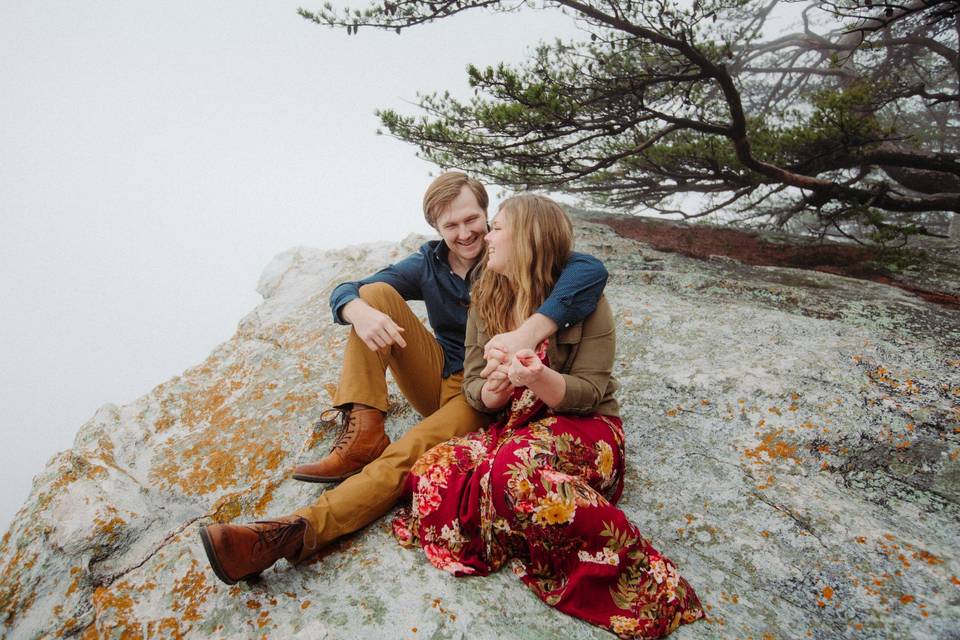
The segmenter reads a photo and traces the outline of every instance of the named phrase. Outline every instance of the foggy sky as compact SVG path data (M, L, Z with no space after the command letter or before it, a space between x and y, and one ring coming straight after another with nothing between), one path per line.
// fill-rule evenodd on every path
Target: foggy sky
M519 60L538 40L577 33L572 22L555 11L499 16L473 13L398 35L362 30L354 36L321 28L296 16L296 2L16 2L0 4L0 320L0 423L5 442L0 451L4 489L0 503L0 524L4 530L30 490L30 481L56 452L69 448L79 427L104 403L126 404L204 358L260 300L254 289L260 273L274 255L297 244L325 248L430 232L420 213L420 197L435 168L415 158L415 148L376 133L375 108L394 107L410 113L417 91L440 90L466 96L465 65Z

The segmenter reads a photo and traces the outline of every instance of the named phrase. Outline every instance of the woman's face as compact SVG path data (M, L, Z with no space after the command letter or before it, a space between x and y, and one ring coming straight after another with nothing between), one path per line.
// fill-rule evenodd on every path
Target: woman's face
M487 268L502 275L509 275L514 257L512 229L507 212L501 209L493 219L490 230L485 237L487 248Z

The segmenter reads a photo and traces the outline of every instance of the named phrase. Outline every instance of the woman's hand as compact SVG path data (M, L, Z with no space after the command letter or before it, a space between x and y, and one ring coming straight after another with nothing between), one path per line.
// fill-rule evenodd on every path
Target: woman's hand
M514 385L509 380L506 366L502 365L491 372L484 383L481 389L481 399L486 406L491 409L498 409L504 406L509 399L514 389Z
M501 393L508 388L512 389L515 385L511 383L508 373L508 365L502 364L494 368L488 376L485 384L491 392L497 393Z
M546 366L532 349L522 349L515 354L507 368L508 380L516 387L525 386L550 407L554 407L562 401L566 391L566 381L562 375Z
M507 375L510 382L515 386L535 386L542 378L545 367L540 359L532 349L521 349L514 354L507 369Z

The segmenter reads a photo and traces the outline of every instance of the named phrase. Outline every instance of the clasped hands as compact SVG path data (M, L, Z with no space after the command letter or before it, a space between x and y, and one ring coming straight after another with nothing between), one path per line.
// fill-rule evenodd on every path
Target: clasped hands
M484 359L488 362L479 376L486 379L484 386L488 393L498 396L506 396L516 387L529 387L540 379L545 368L541 360L532 349L524 347L516 332L508 332L492 337L484 347Z

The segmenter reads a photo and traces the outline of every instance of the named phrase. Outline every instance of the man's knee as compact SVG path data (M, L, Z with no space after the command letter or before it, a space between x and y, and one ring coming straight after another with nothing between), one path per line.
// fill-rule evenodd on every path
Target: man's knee
M382 310L386 307L398 301L403 301L402 296L389 284L381 282L377 282L364 285L359 289L360 298L372 307Z

